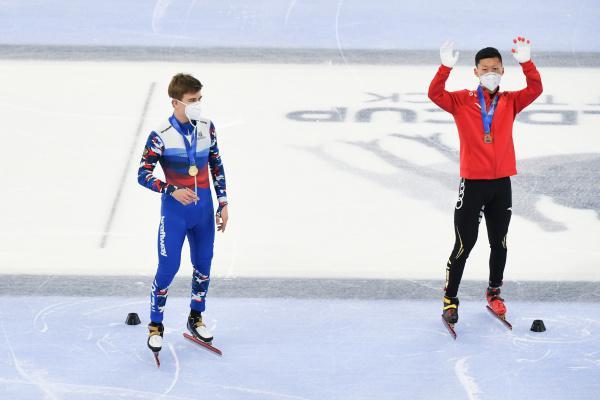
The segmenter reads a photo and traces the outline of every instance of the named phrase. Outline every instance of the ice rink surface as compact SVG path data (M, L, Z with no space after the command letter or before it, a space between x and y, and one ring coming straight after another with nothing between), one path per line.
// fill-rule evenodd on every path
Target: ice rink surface
M321 400L438 399L595 399L600 391L600 140L597 132L600 115L600 2L510 1L494 4L376 0L221 1L171 0L118 2L0 0L0 93L2 194L0 211L0 399L20 400L125 399ZM514 330L509 331L485 311L483 297L489 252L483 225L463 277L458 339L453 341L441 323L441 281L453 240L452 213L458 189L458 141L454 121L427 100L427 88L439 65L438 46L452 38L462 55L447 84L449 91L476 87L472 61L476 48L498 46L506 68L500 90L518 90L526 84L521 70L510 54L511 39L518 34L533 39L533 58L544 81L544 94L516 118L514 132L519 174L513 178L513 206L504 292ZM148 134L172 112L166 90L170 77L177 72L193 73L204 83L203 113L215 122L228 183L231 219L225 235L217 235L206 321L224 355L220 358L183 339L191 271L187 249L166 310L166 331L161 368L157 370L146 344L150 287L156 266L156 230L159 218L160 197L137 184L138 161ZM124 322L128 312L138 312L143 324L129 327ZM548 331L537 334L529 330L533 319L543 319Z
M485 311L483 301L464 302L461 306L461 320L457 326L458 340L452 341L439 319L439 303L428 301L388 301L212 298L205 322L215 333L215 343L225 354L220 358L181 337L189 305L185 298L170 298L165 318L165 341L159 370L145 344L147 301L139 298L91 297L1 297L0 309L0 392L5 399L228 399L305 399L317 400L352 399L432 399L437 398L468 399L593 399L600 389L600 326L597 303L509 303L509 316L515 330L509 331ZM143 325L128 326L124 322L128 312L139 312ZM529 330L533 319L544 319L547 331L538 334Z

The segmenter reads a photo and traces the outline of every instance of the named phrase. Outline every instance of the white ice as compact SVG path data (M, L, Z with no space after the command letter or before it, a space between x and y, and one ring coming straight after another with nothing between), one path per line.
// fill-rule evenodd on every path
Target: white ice
M202 63L204 47L246 48L328 49L344 61L347 49L410 49L435 51L446 38L456 41L463 63L473 58L472 50L488 45L498 47L506 59L502 90L519 90L525 83L521 70L510 56L511 38L521 33L533 39L535 62L540 50L552 52L553 68L539 60L545 94L528 108L535 116L516 120L514 133L518 162L506 279L510 281L600 281L600 206L597 173L600 163L598 68L556 68L597 57L599 28L600 3L504 2L480 30L477 24L486 5L436 0L423 8L423 2L318 0L199 2L195 0L178 1L32 2L0 1L0 54L14 58L0 62L1 175L0 218L0 274L79 275L93 283L95 276L134 276L149 286L156 267L156 230L159 218L160 196L136 184L137 165L148 133L171 113L166 87L172 74L188 71L202 80L206 116L215 121L228 180L231 218L226 235L218 235L212 273L214 281L226 278L443 279L445 262L453 244L452 212L458 185L458 164L442 154L440 148L459 148L453 119L426 99L427 87L439 65L357 65L328 61L309 64ZM0 400L159 399L328 400L399 399L594 399L600 391L600 320L594 291L579 293L583 302L562 302L559 290L554 303L513 301L507 296L513 331L508 331L485 311L483 301L462 301L457 341L452 340L440 322L441 301L219 298L209 297L205 318L225 356L220 359L182 338L189 299L171 297L166 310L166 335L160 370L145 345L148 297L67 297L41 297L45 280L35 292L11 298L0 291ZM37 60L19 60L20 46L43 59L56 50L50 45L79 46L153 46L166 58L180 47L198 49L188 62ZM465 279L486 280L488 251L484 226L465 271ZM472 65L458 64L448 82L448 90L476 87ZM313 110L334 117L331 121L294 120L289 113ZM368 122L360 112L374 107L408 109L403 117L396 111L379 111ZM123 323L128 312L139 312L143 324L129 327ZM542 334L528 331L533 319L543 319L548 330ZM180 275L191 274L186 248Z
M215 122L228 183L230 222L226 233L217 235L213 276L329 278L443 279L443 269L454 242L453 215L459 180L459 166L425 144L392 136L398 134L411 138L438 136L443 145L458 150L457 130L450 116L436 110L426 96L427 87L438 66L282 65L106 62L43 62L7 61L0 64L0 110L4 123L3 142L7 150L0 159L0 167L6 172L2 182L10 193L0 199L2 217L0 270L4 273L107 275L154 275L156 263L156 232L160 216L160 195L137 184L137 169L148 133L172 113L166 90L171 75L180 71L195 73L205 83L203 112ZM573 76L567 68L540 68L546 92L529 107L529 111L560 110L576 114L576 123L555 125L515 122L514 135L520 175L514 177L514 204L509 237L508 276L514 280L600 280L600 242L598 183L593 171L599 167L600 139L596 133L600 108L596 92L578 90L591 81L600 81L600 69L580 68ZM472 267L465 270L465 279L487 280L488 247L482 225L480 240L470 257ZM304 110L328 110L346 108L345 118L335 122L297 121L287 114ZM449 90L477 86L471 67L457 67L448 81ZM502 90L517 90L525 85L522 70L508 60ZM402 119L398 112L375 112L370 122L357 120L361 110L378 107L406 109L417 116L411 120ZM156 82L144 120L141 116L152 82ZM365 147L374 144L385 150L385 157ZM115 200L124 176L120 200ZM186 251L182 259L187 266L189 258ZM557 105L547 105L549 95ZM114 206L113 223L107 227ZM32 118L40 124L25 123Z
M165 319L166 333L160 368L156 368L150 351L146 348L147 300L138 298L2 297L0 308L0 396L5 399L202 399L428 399L438 398L467 399L592 399L600 389L600 323L596 317L598 306L592 304L510 303L509 317L515 326L510 332L486 312L481 301L462 304L457 341L452 340L441 323L438 302L270 299L212 299L205 320L215 333L214 344L224 352L221 359L181 337L189 304L185 298L170 298ZM128 326L124 322L128 312L139 312L142 325ZM529 331L533 319L543 319L547 328L543 334Z

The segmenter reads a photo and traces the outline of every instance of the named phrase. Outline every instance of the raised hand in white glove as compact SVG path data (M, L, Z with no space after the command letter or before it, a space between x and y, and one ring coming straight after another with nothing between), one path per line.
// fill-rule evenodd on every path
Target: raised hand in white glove
M513 40L514 44L512 51L514 57L519 63L523 63L531 60L531 44L530 40L524 38L519 36Z
M447 67L453 68L457 61L459 56L459 52L454 50L454 43L451 41L447 41L440 47L440 55L442 64Z

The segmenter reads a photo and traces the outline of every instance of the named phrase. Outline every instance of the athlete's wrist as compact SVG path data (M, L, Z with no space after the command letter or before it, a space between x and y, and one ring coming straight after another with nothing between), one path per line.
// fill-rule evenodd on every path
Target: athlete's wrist
M220 201L219 204L216 214L219 215L220 215L223 209L228 205L227 201Z

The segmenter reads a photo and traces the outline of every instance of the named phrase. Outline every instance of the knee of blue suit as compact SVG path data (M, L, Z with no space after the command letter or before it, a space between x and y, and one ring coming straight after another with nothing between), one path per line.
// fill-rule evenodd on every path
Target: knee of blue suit
M158 323L162 322L164 309L165 308L168 294L168 285L160 287L160 285L155 278L153 283L150 297L151 305L151 321Z
M159 270L156 274L154 282L158 289L164 289L168 288L171 284L177 272L178 268L164 268L164 266L159 266Z
M190 308L197 311L202 312L205 310L206 294L207 296L208 289L210 282L210 277L208 271L206 274L201 272L199 269L195 268L194 270L192 284L191 297Z
M209 275L211 267L212 259L200 259L195 261L194 266L194 270L199 272L200 273L205 275Z

